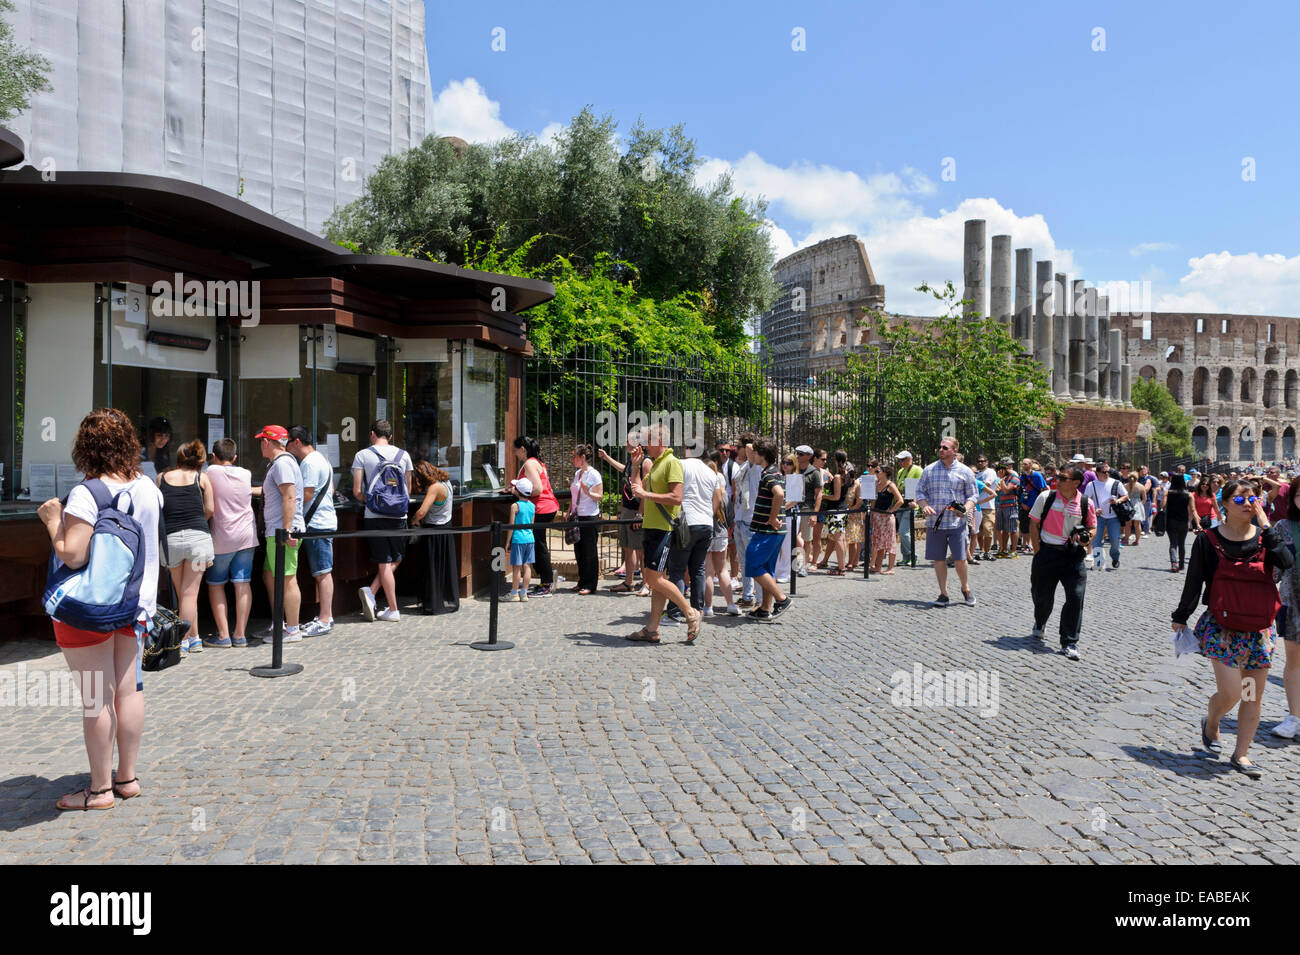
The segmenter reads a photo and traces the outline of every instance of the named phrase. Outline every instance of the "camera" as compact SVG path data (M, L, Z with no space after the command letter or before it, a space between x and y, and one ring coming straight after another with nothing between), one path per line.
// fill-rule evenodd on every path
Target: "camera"
M946 510L951 510L960 515L966 515L966 510L965 503L960 501L955 500L946 506Z
M1085 548L1089 545L1093 536L1093 530L1083 525L1073 528L1068 536L1070 542Z

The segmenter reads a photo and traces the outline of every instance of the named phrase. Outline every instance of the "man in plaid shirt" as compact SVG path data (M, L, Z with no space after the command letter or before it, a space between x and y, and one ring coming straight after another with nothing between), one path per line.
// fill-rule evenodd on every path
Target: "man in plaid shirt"
M966 605L974 606L976 601L969 588L967 556L968 532L967 516L976 503L977 489L974 473L957 459L959 443L955 437L945 437L940 441L939 460L925 467L917 488L916 502L926 517L926 559L932 560L941 595L931 605L945 608L950 602L946 592L947 580L947 558L950 550L957 571Z

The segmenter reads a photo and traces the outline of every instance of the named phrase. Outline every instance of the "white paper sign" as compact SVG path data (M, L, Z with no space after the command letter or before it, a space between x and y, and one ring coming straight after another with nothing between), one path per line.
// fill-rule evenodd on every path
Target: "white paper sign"
M905 486L904 497L909 500L915 500L920 478L909 478L905 480Z
M204 409L204 415L222 415L223 380L217 378L208 378L206 382Z
M57 495L62 498L85 477L71 464L59 464L57 468L56 476L57 486Z
M214 444L226 436L225 419L220 417L208 418L208 434L207 448L210 454Z
M376 398L376 416L377 420L383 420L387 418L387 398Z
M44 464L32 463L29 467L29 491L31 500L43 502L56 496L57 492L56 479L56 466L52 464Z
M332 434L327 434L325 445L325 455L331 466L336 469L341 467L340 454L339 434L334 433Z
M328 358L338 358L338 343L336 326L333 324L325 324L323 327L323 336L322 340L323 348L323 357Z
M875 475L865 475L859 478L859 490L860 498L865 501L873 501L877 495L876 479Z
M497 461L499 466L504 469L506 466L506 445L504 440L498 442L497 450L498 454Z

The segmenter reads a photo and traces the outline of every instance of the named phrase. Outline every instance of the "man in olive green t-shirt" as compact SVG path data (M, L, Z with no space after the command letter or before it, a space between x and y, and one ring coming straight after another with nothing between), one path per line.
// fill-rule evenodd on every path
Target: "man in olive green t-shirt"
M672 543L671 519L680 512L684 474L682 464L666 443L665 427L653 424L645 431L645 445L654 462L644 485L638 478L641 469L639 452L630 463L633 475L630 479L633 494L643 500L643 554L642 565L645 585L651 590L651 612L648 624L627 639L659 643L658 629L663 609L670 600L679 608L688 624L688 642L693 643L699 632L702 613L693 609L666 573L669 554Z
M896 470L895 481L900 492L904 495L906 505L895 512L895 520L899 545L901 563L908 564L912 562L914 546L912 535L912 512L915 506L912 500L907 497L907 479L912 478L919 479L923 473L923 469L914 463L910 452L905 450L896 455Z

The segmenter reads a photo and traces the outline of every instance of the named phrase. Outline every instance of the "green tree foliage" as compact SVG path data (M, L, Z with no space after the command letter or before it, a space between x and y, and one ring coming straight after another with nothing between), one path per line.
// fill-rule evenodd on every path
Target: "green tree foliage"
M993 318L963 319L957 292L950 281L940 290L923 284L917 290L931 293L944 307L944 314L917 328L877 311L868 311L860 322L874 330L876 347L847 356L848 370L840 375L822 376L809 390L808 401L816 410L817 419L829 422L828 442L858 447L863 431L868 433L866 448L873 453L934 439L951 432L962 441L963 450L979 449L991 455L1017 455L1022 428L1038 426L1058 410L1048 390L1045 371L1035 362L1018 358L1021 348L1006 326ZM845 393L862 397L844 402Z
M1191 437L1192 417L1178 406L1172 394L1165 385L1153 379L1149 380L1138 377L1132 384L1132 400L1134 407L1150 411L1154 430L1154 440L1162 450L1173 452L1181 457L1194 454L1194 446Z
M432 136L406 153L385 157L356 201L336 210L326 224L327 238L369 253L404 249L452 264L470 265L465 256L474 243L489 241L507 251L528 250L519 265L553 270L561 259L577 274L623 282L636 281L638 299L670 303L685 293L695 296L694 305L721 343L734 349L746 342L745 320L769 307L775 291L769 272L773 257L764 228L765 203L736 197L727 176L705 188L694 182L700 162L682 126L652 130L639 121L631 131L625 152L618 151L615 121L583 109L550 146L530 136L514 136L491 146L457 144Z
M12 0L0 0L0 123L6 122L30 107L30 96L37 92L49 91L51 87L46 77L51 67L49 61L43 56L18 47L13 38L11 29L5 20L5 15L15 10Z

